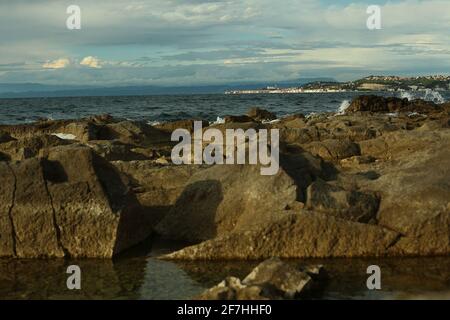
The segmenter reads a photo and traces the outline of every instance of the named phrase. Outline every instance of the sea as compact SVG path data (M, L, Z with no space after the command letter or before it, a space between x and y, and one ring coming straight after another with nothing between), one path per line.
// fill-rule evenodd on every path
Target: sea
M119 118L144 121L151 124L167 121L197 118L212 122L219 121L224 115L243 115L252 107L260 107L275 113L279 117L291 114L300 113L307 115L313 113L343 111L353 98L364 93L358 92L341 92L339 93L311 93L289 94L244 94L240 95L222 94L163 95L139 96L104 96L86 97L16 98L0 99L0 124L12 124L29 123L44 119L76 119L101 114L109 114ZM419 92L372 92L370 93L385 96L394 96L411 99L420 98L441 103L450 100L450 91L436 91L428 90Z

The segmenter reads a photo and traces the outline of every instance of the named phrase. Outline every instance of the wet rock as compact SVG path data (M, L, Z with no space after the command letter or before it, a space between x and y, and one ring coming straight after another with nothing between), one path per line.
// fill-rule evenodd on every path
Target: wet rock
M217 285L207 290L194 299L201 300L266 300L269 298L262 296L262 288L258 286L247 286L241 283L241 279L234 277L228 277Z
M254 285L264 287L263 292L268 294L270 296L279 296L286 299L292 299L309 289L312 285L312 278L307 273L303 272L289 264L287 264L278 259L269 259L260 264L243 280L243 284L248 285Z
M206 291L198 297L199 299L210 300L239 300L248 299L252 300L269 299L292 299L306 297L319 279L318 277L313 278L306 272L301 270L304 268L297 268L276 258L272 258L261 263L242 281L234 277L229 277L216 286ZM322 266L309 266L308 269L317 275L323 270Z
M385 98L380 96L370 95L362 95L354 99L346 111L348 113L361 111L380 112L392 112L397 111L405 107L408 103L408 99L403 99L391 97L389 98Z

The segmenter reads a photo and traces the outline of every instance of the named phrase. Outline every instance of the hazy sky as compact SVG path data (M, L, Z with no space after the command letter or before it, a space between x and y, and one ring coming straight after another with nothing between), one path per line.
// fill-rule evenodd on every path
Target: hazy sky
M109 0L27 0L0 0L0 83L35 82L49 84L131 85L135 84L186 85L286 80L304 77L333 77L339 80L348 80L372 74L450 74L450 0L347 1L313 0L152 0L145 1ZM382 30L367 30L367 8L371 4L379 4L382 9ZM74 3L81 8L81 30L68 30L66 26L67 15L66 8Z

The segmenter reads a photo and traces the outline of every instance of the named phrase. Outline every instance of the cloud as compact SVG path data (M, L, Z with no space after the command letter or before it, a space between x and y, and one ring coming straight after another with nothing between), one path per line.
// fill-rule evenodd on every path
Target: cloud
M81 60L80 65L85 66L92 68L101 68L101 62L98 58L91 56L87 56Z
M70 64L70 60L67 58L61 58L51 61L46 61L48 62L44 63L42 67L46 69L60 69L68 67Z

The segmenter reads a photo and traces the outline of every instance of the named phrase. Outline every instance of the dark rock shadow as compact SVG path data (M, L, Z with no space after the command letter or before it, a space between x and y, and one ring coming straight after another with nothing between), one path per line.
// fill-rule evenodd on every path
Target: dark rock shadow
M298 187L297 194L297 199L303 202L306 198L306 190L310 184L320 178L321 179L327 181L335 179L338 173L338 171L333 164L323 161L321 158L315 157L308 153L304 152L299 146L295 153L280 153L280 167L284 169L287 174L293 179Z
M187 185L169 212L157 227L157 232L164 238L175 240L185 240L193 243L197 243L209 239L214 238L217 234L216 215L217 209L223 199L222 187L220 181L216 180L203 180Z

